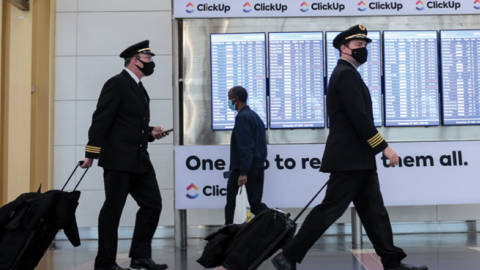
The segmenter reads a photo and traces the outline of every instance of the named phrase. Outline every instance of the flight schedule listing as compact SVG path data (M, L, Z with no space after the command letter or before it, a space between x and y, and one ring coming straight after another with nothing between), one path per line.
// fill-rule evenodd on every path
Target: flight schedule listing
M427 126L440 124L439 101L438 41L438 36L436 31L384 31L384 56L385 102L385 126Z
M269 33L269 46L270 110L270 128L325 128L324 87L323 32L297 32L295 33Z
M362 65L357 69L368 88L371 96L374 121L375 126L383 126L382 99L381 68L381 46L380 31L368 31L367 37L373 41L367 45L368 55L367 62ZM331 32L326 32L327 78L327 85L340 57L339 50L333 47L333 39L341 32Z
M441 42L442 79L443 83L443 117L444 125L465 125L480 124L480 30L443 30L440 32Z
M240 34L211 34L211 76L212 98L212 130L224 130L233 129L235 122L236 111L231 110L228 105L228 91L235 86L242 86L247 90L248 94L247 104L258 114L267 128L266 97L266 40L265 33L244 33Z

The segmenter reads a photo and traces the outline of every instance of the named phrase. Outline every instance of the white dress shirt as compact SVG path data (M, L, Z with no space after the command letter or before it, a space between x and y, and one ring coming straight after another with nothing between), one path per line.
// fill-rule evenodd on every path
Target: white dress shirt
M140 81L140 80L134 73L127 68L123 69L128 72L135 81L138 85Z

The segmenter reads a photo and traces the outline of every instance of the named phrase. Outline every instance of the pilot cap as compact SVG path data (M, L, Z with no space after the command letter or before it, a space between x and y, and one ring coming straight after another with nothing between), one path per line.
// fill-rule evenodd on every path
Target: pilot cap
M155 54L150 50L149 45L149 40L144 40L129 47L123 51L120 55L121 58L127 59L137 54L141 53L148 54L154 56Z
M367 37L367 30L364 25L359 24L351 27L348 29L342 32L334 38L333 45L336 49L340 49L341 45L345 44L348 41L354 39L362 39L370 43L372 40Z

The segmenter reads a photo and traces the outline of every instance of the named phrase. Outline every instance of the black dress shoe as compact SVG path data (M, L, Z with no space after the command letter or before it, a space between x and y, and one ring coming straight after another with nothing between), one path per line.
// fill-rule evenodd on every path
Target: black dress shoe
M400 264L400 265L395 268L385 268L385 270L428 270L428 267L424 265L419 267L417 267L401 263Z
M138 269L157 270L163 270L168 268L169 267L165 264L156 264L152 259L148 258L149 259L132 259L130 266L131 268Z
M105 268L94 267L94 270L132 270L129 268L123 268L119 266L113 266Z
M288 259L282 254L284 253L280 253L271 260L271 261L276 269L279 270L296 270L296 263L294 262L290 262L292 261Z

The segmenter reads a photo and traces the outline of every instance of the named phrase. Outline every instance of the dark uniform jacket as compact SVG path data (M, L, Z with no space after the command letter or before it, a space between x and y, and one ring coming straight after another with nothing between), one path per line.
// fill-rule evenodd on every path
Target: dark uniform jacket
M246 106L240 110L240 111L236 117L234 128L232 132L230 147L230 172L236 169L240 169L240 175L247 175L250 168L263 168L267 155L267 146L265 132L265 127L263 122L259 116L247 106Z
M321 167L321 171L328 172L376 169L375 155L385 149L388 145L374 125L373 118L372 102L369 90L355 67L350 62L340 59L331 76L327 94L327 112L330 119L330 132L327 139L326 145Z
M16 269L34 269L52 243L58 231L62 228L70 241L75 247L80 245L80 239L75 214L80 196L80 191L66 192L56 190L52 190L42 194L39 192L25 193L21 195L13 201L0 208L0 270L9 270L13 268L16 259L20 259L15 268ZM19 257L24 248L26 248L22 256ZM32 234L35 236L28 242Z
M106 169L126 171L134 173L142 173L152 169L152 167L147 149L148 143L155 140L149 133L154 129L148 125L150 119L149 98L147 93L141 84L137 84L128 72L124 70L121 73L113 77L106 82L101 92L96 109L92 118L92 124L89 130L89 139L86 149L86 157L90 158L99 159L98 165Z

